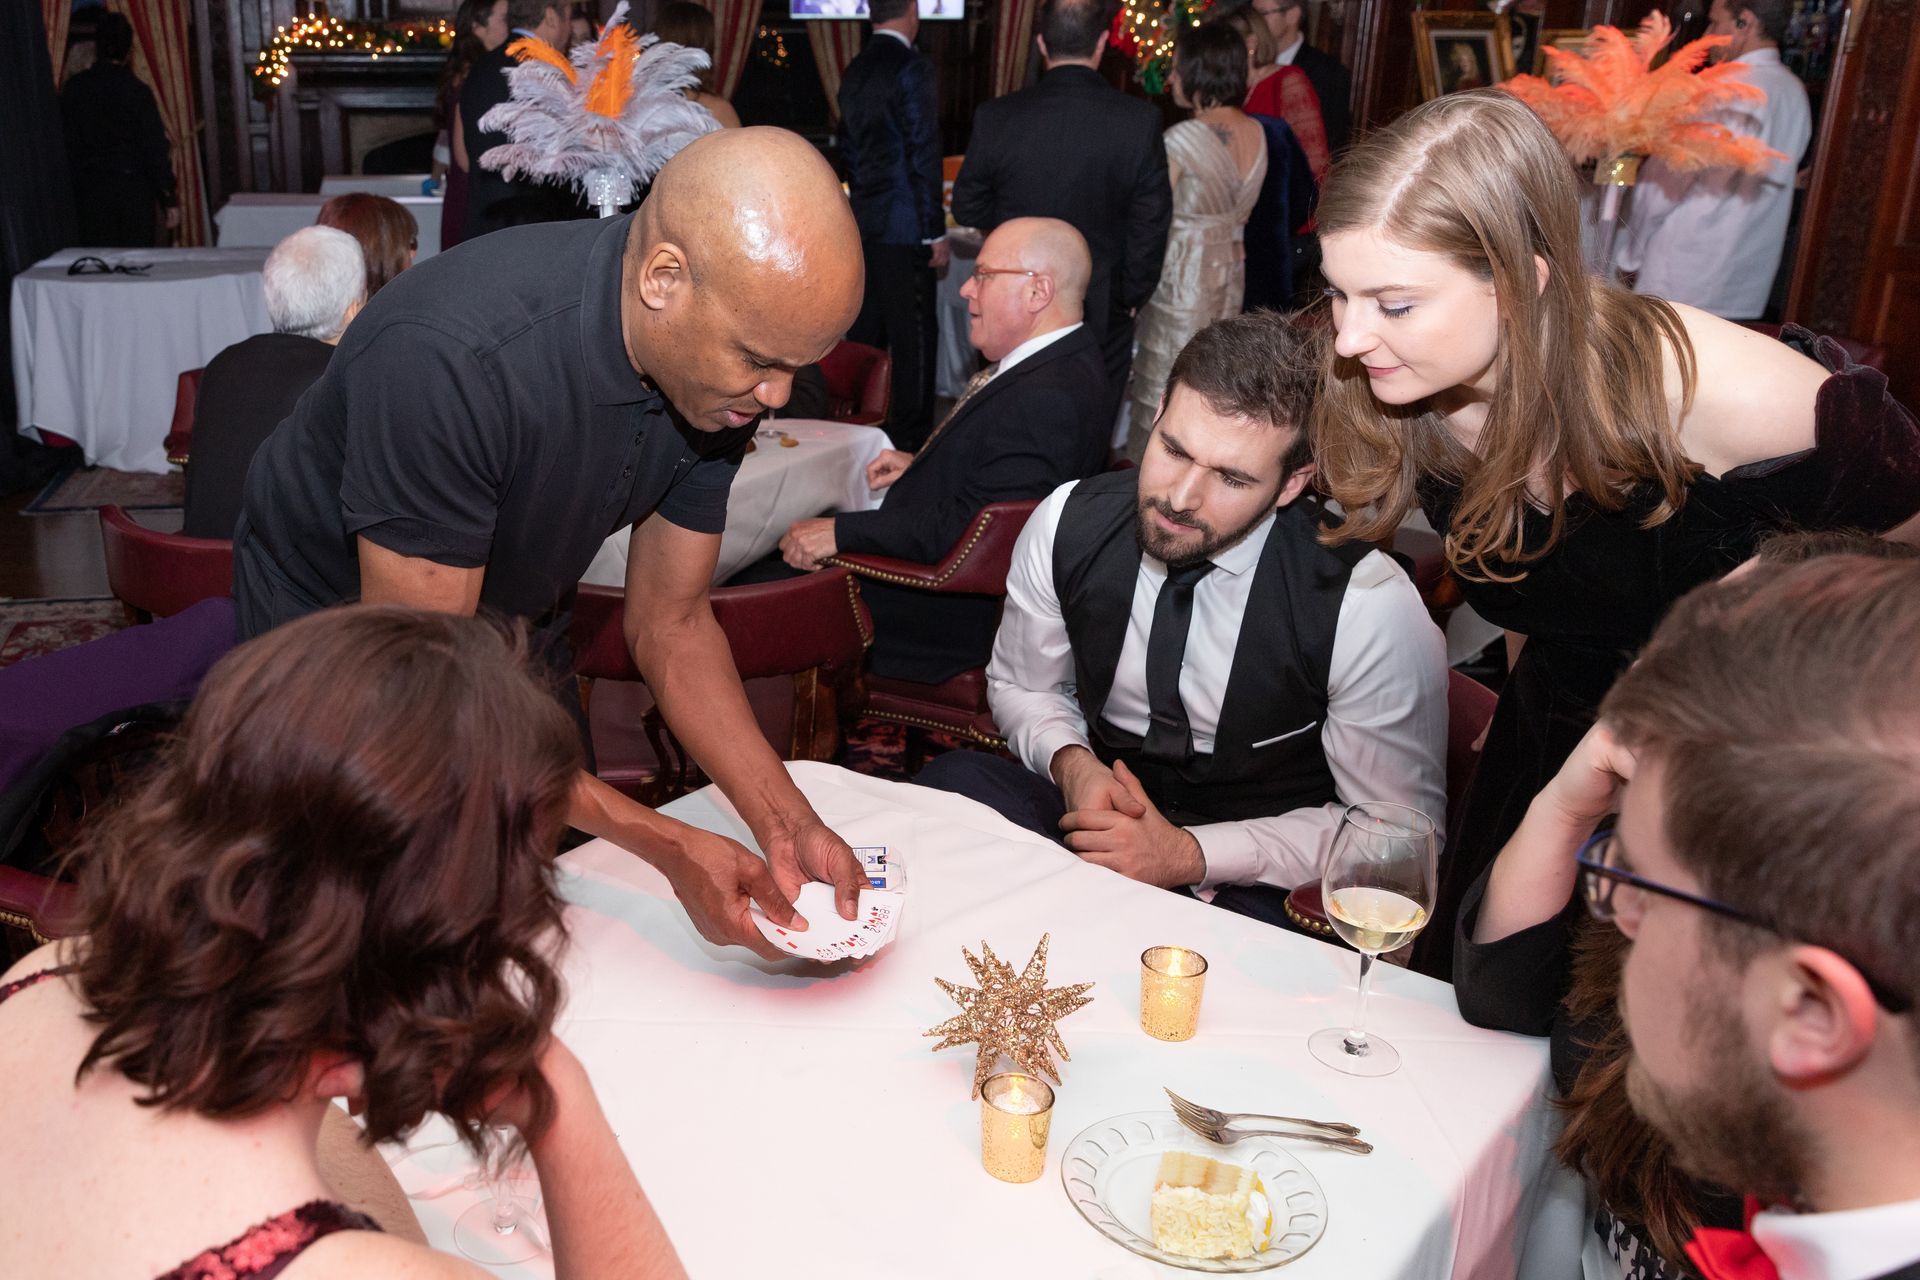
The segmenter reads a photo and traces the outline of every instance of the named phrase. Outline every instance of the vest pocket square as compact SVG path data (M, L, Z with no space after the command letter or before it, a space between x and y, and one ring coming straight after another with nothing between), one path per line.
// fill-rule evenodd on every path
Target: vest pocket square
M1317 719L1303 726L1251 744L1249 749L1256 750L1266 747L1307 732L1317 727L1321 723Z

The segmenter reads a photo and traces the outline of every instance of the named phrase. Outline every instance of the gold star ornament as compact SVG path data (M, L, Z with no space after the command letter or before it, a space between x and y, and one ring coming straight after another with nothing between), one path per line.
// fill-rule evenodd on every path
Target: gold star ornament
M976 990L936 977L936 985L959 1005L961 1013L923 1034L942 1038L933 1051L971 1043L977 1045L977 1058L971 1097L978 1098L983 1082L993 1074L1000 1054L1008 1056L1025 1072L1061 1082L1052 1057L1056 1050L1062 1061L1071 1059L1056 1027L1058 1020L1090 1003L1092 982L1048 990L1044 984L1049 934L1043 936L1023 971L1017 974L983 942L979 959L963 947L963 957L980 985Z

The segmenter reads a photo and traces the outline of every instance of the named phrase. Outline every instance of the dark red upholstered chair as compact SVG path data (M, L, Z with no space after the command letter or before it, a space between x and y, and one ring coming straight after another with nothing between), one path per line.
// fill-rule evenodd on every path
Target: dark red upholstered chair
M827 570L795 579L715 589L709 597L758 721L782 759L829 760L840 746L840 704L843 692L856 682L862 656L872 637L872 622L851 573ZM576 598L571 635L583 704L593 734L597 777L645 803L660 804L703 783L695 764L673 738L634 666L623 630L624 595L619 589L582 585Z
M885 420L890 406L891 384L891 360L887 351L861 343L842 341L820 361L820 366L830 401L829 414L832 420L862 425L877 425Z
M28 939L34 947L69 934L76 890L70 884L8 866L0 866L0 929L19 930L25 937L19 950L24 953ZM11 957L0 951L0 963L10 963Z
M1854 338L1835 334L1830 336L1839 344L1853 362L1884 373L1886 366L1886 352L1885 347ZM1778 340L1782 330L1782 325L1755 322L1742 324L1746 328Z
M1448 727L1446 773L1446 792L1449 820L1456 814L1474 774L1480 756L1479 743L1493 715L1499 697L1492 690L1458 671L1448 670ZM1325 915L1321 883L1317 880L1293 888L1286 902L1287 915L1298 927L1331 939L1334 935Z
M1037 504L1034 500L988 504L976 516L956 544L939 563L930 565L875 555L849 553L830 557L827 563L843 567L863 577L893 585L941 593L1003 597L1014 544ZM863 712L868 716L952 734L989 748L1004 749L1004 739L993 722L988 704L984 668L973 668L937 685L868 674Z
M161 532L136 523L119 505L101 507L99 514L110 591L141 621L174 615L203 600L232 594L232 544L229 540L201 539Z
M204 372L204 368L184 371L179 375L176 391L176 400L170 429L164 441L167 460L171 465L186 466L189 461L198 392Z

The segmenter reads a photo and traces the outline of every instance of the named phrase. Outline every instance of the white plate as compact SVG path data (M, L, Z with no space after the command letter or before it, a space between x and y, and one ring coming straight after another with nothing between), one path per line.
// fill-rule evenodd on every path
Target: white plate
M1184 1127L1170 1111L1129 1113L1102 1121L1079 1133L1065 1149L1061 1167L1065 1191L1082 1216L1106 1237L1139 1255L1186 1270L1218 1274L1252 1273L1279 1267L1300 1257L1320 1241L1325 1231L1328 1211L1324 1192L1309 1171L1274 1138L1250 1138L1227 1148L1208 1143ZM1150 1205L1161 1155L1168 1150L1190 1151L1253 1169L1261 1179L1273 1209L1273 1238L1267 1248L1246 1259L1202 1259L1171 1253L1154 1245L1150 1221Z

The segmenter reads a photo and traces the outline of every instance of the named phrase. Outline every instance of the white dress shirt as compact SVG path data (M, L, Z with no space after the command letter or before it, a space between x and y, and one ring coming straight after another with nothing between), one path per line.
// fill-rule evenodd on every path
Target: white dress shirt
M1083 322L1076 323L1035 336L1018 345L998 362L993 377L1002 376L1019 363L1083 327Z
M1275 57L1275 66L1288 66L1293 65L1296 55L1304 44L1304 35L1301 34L1290 44Z
M1756 1242L1777 1268L1782 1280L1875 1280L1920 1259L1920 1199L1855 1210L1803 1214L1767 1209L1754 1217L1750 1228Z
M1268 817L1192 826L1206 862L1203 893L1221 885L1260 883L1289 888L1320 876L1346 803L1365 799L1403 803L1427 812L1444 831L1447 672L1443 642L1412 583L1393 560L1374 551L1355 566L1340 607L1329 675L1329 703L1320 738L1341 801ZM1062 509L1077 481L1060 487L1039 505L1018 540L1008 578L1006 604L987 674L991 710L1010 747L1030 770L1048 777L1053 756L1068 745L1090 746L1088 727L1076 699L1073 657L1054 581L1053 547ZM1179 687L1198 754L1211 754L1255 569L1276 522L1270 517L1244 540L1213 558L1216 568L1197 583ZM1129 622L1103 715L1116 729L1144 736L1150 716L1144 669L1155 604L1166 575L1164 562L1141 554Z
M1783 65L1776 47L1750 51L1736 60L1745 81L1765 91L1764 103L1736 105L1712 118L1735 132L1754 136L1786 157L1757 174L1722 168L1680 174L1651 159L1642 166L1615 260L1624 271L1638 271L1635 291L1691 305L1729 319L1756 320L1765 310L1787 236L1798 164L1810 143L1812 124L1807 93L1799 78Z

